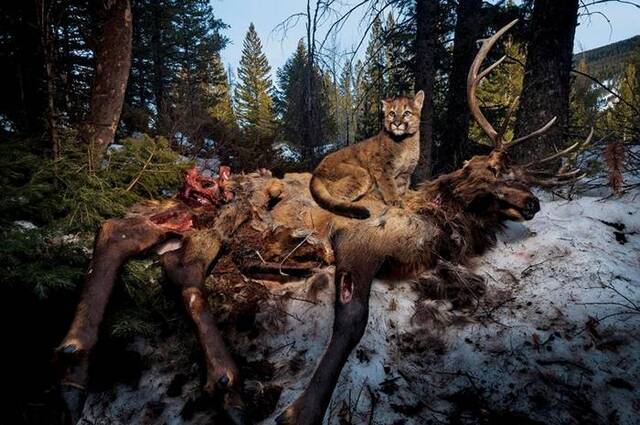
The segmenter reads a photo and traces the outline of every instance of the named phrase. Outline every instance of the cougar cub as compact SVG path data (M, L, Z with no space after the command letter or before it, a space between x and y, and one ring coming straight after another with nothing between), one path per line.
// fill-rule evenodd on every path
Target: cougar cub
M314 171L310 184L310 191L315 201L323 208L340 215L362 219L368 218L370 214L366 207L352 204L376 187L386 204L397 204L401 195L407 190L410 180L419 158L419 136L420 116L425 94L420 90L414 98L398 97L382 101L384 116L384 128L375 136L327 155Z

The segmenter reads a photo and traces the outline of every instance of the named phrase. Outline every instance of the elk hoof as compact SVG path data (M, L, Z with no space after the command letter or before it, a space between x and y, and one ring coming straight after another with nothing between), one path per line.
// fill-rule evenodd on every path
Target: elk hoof
M235 425L250 425L251 422L247 413L243 407L234 406L226 409L226 414L231 422Z
M224 395L223 404L223 408L229 421L235 425L249 425L252 423L249 418L249 416L245 409L245 406L238 392L234 391L229 391Z
M279 425L321 425L324 417L324 411L320 411L317 407L315 400L307 398L308 394L303 394L282 413L276 418L276 423Z
M82 346L79 342L73 341L72 342L64 343L55 349L55 356L60 359L76 359L84 356L87 352Z
M72 355L78 352L78 348L74 345L70 344L58 348L56 351L60 354L67 355Z
M57 355L63 357L73 357L79 354L82 351L74 344L67 344L59 347L55 349L56 356Z
M219 389L224 390L226 389L230 381L229 376L225 374L219 378L217 382L217 385Z
M227 373L223 373L216 378L212 377L209 377L204 387L205 392L211 395L224 394L234 388L234 382L231 376Z
M60 394L66 406L67 412L69 416L71 425L74 425L78 423L81 417L86 398L86 390L78 386L69 384L60 384Z
M276 418L276 424L281 425L296 425L300 424L299 419L298 421L299 415L299 410L296 405L296 402L290 406L282 413Z

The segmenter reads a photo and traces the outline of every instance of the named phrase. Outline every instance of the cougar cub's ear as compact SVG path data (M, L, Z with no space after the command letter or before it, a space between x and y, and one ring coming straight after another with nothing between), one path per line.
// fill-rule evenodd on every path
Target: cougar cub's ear
M421 90L415 94L413 101L416 107L420 109L422 108L424 100L424 92Z
M382 106L382 110L386 112L390 107L392 103L392 99L383 99L381 100Z

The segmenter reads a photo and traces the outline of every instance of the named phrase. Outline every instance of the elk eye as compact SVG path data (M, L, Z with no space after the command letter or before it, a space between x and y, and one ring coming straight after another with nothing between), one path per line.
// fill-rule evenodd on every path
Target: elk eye
M407 112L406 110L403 114L403 118L404 116L405 118L411 116L412 114L411 112L407 110Z

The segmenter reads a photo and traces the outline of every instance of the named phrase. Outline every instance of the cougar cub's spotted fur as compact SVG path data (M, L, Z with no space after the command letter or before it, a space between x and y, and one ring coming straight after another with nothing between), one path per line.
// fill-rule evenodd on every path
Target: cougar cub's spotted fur
M400 197L408 188L411 176L417 164L419 156L419 136L420 116L425 94L420 90L414 98L400 97L382 101L384 116L384 128L375 136L327 155L314 171L310 184L310 191L315 201L323 208L340 215L362 219L368 218L370 214L367 208L353 203L371 191L377 188L385 203L392 205L398 204Z

